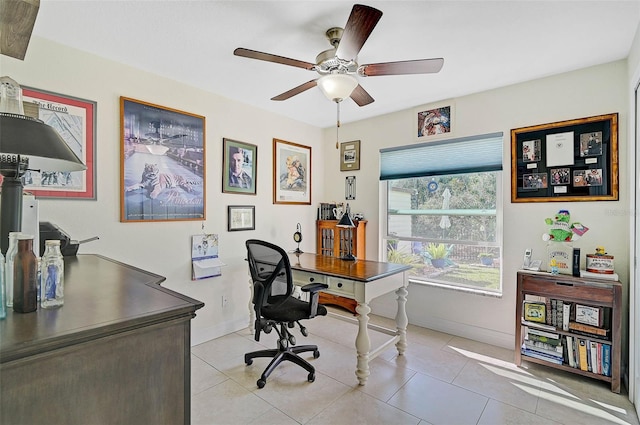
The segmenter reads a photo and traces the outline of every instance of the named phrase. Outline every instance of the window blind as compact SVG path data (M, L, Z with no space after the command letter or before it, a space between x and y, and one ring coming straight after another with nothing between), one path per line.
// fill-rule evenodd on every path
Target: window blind
M454 139L380 149L380 180L386 180L437 175L461 174L466 173L496 171L502 170L503 148L503 132Z

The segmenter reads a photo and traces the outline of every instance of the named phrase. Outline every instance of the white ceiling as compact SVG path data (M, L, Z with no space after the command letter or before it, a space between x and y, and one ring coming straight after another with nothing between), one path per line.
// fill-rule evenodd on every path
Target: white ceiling
M272 97L317 77L314 71L233 56L233 49L242 47L314 63L317 54L331 47L324 32L334 26L344 27L354 2L339 1L216 1L86 0L82 1L42 0L34 31L36 35L283 115L323 128L335 125L336 107L316 87L283 102L270 101ZM361 108L349 99L341 103L341 122L350 122L437 101L626 58L640 20L640 1L590 1L451 0L447 1L369 1L363 3L381 10L384 14L357 58L360 64L440 57L446 60L439 74L366 77L359 77L359 82L376 101Z

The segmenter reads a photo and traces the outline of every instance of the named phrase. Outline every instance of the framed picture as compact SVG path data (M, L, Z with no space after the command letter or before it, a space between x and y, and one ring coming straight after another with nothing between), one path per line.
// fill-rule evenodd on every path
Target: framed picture
M65 172L42 170L38 171L28 170L24 177L25 190L32 192L38 198L52 198L94 200L97 198L96 189L96 120L97 106L96 102L33 88L23 87L23 100L26 106L25 113L31 115L27 110L33 111L33 116L38 118L55 129L71 149L87 167L85 171Z
M360 140L354 141L341 143L340 148L340 171L351 171L360 169Z
M311 147L301 145L273 138L273 204L311 204Z
M255 206L248 206L235 205L231 206L228 206L228 231L255 230Z
M257 146L225 138L224 137L223 144L222 191L226 193L236 193L254 195L256 194L257 166Z
M541 202L618 200L619 194L618 145L618 113L609 114L514 129L511 130L511 143L512 177L511 194L512 202Z
M453 132L454 117L453 116L454 109L453 102L446 102L440 104L424 106L414 109L414 134L417 134L417 140L426 140L438 138L444 136L451 136Z
M205 117L124 97L121 97L121 222L205 220L205 215L205 126Z

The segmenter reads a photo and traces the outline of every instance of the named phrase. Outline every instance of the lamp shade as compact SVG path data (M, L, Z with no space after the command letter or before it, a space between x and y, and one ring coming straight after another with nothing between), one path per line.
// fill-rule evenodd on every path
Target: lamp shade
M352 228L356 227L356 226L350 216L349 213L345 212L339 221L336 226L339 227L348 228Z
M22 115L6 113L0 113L0 155L18 155L29 158L29 168L38 170L51 171L80 171L88 169L55 130L55 129L39 120Z
M344 74L327 74L320 78L317 83L324 94L328 99L337 102L339 102L350 96L353 91L358 85L356 78L350 75Z

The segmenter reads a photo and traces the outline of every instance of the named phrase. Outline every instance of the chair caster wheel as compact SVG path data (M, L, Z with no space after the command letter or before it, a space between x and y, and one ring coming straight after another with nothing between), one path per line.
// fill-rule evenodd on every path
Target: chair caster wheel
M252 361L254 360L250 359L245 361L246 365L250 365L254 362Z
M313 355L314 359L316 359L320 357L320 353L319 350L314 350Z
M308 337L308 332L306 328L302 328L301 326L301 332L303 336Z
M296 340L294 336L292 334L289 338L289 341L291 345L295 345L296 344Z
M266 382L265 380L261 379L260 378L257 382L257 385L259 389L263 388L265 386Z
M308 378L308 382L314 382L315 380L315 374L313 373L309 373Z

